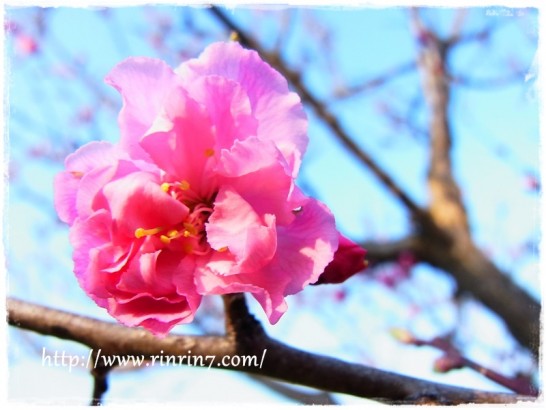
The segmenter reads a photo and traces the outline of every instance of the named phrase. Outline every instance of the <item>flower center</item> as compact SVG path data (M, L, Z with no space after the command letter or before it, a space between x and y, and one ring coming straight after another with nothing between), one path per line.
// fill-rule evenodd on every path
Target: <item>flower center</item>
M206 233L205 224L213 211L212 205L215 195L211 198L204 199L192 190L188 181L184 181L171 183L166 182L161 185L161 189L175 199L185 204L191 210L186 219L172 226L164 227L158 227L149 229L139 228L135 230L134 234L136 238L141 238L147 236L151 236L158 239L165 246L174 250L181 250L185 253L203 255L209 253L211 248L206 239Z

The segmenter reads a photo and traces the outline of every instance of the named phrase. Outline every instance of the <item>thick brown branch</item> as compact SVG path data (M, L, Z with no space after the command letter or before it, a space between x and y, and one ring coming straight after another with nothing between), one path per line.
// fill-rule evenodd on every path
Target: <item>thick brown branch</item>
M251 343L239 345L228 336L211 337L207 336L170 336L160 339L141 329L133 329L40 306L13 299L7 299L8 321L11 325L36 332L82 343L95 350L101 349L101 355L133 355L150 358L159 355L186 355L206 357L214 356L219 359L225 356L262 354L266 352L265 358L261 367L255 366L240 368L232 366L226 368L276 378L283 381L307 386L327 391L344 393L391 403L440 403L444 404L473 403L513 403L519 400L532 400L532 398L499 393L482 392L424 381L294 349L268 337L264 333ZM208 362L200 365L207 366Z
M453 275L461 292L470 292L501 317L506 323L517 340L532 351L538 359L539 339L540 305L514 283L478 250L471 237L467 215L458 186L453 176L451 158L452 135L449 118L450 91L446 63L452 44L441 40L433 33L427 31L426 40L422 44L419 66L430 111L430 157L428 175L428 184L430 195L429 210L433 223L422 230L421 235L419 259L427 261ZM412 14L414 27L419 27L421 31L426 30L419 20L419 16L416 12ZM448 241L439 241L440 236Z
M396 261L403 252L410 252L413 254L417 251L419 243L419 238L414 236L411 236L388 242L370 241L366 241L360 244L363 248L367 250L366 258L369 262L371 266L385 262L389 262Z
M420 208L398 184L393 180L371 156L355 143L354 139L349 135L335 116L328 110L324 104L319 101L303 83L299 73L289 68L278 54L269 52L263 49L260 44L256 41L243 30L231 19L217 7L213 6L208 10L223 24L230 30L238 33L239 41L245 46L253 49L257 51L263 59L280 72L292 85L302 100L315 111L316 115L324 122L341 143L363 163L385 186L414 216L421 216L422 213Z
M449 84L446 74L445 62L448 46L430 32L428 38L421 51L419 66L423 82L423 86L430 110L430 117L429 130L430 140L428 182L430 197L429 210L436 224L449 232L458 240L469 240L469 229L466 212L462 201L459 188L454 179L452 171L451 155L452 137L448 115L450 96Z
M459 293L469 292L503 319L515 338L532 352L537 360L539 356L540 342L540 315L541 305L523 290L511 281L507 274L501 271L472 243L468 243L464 246L447 247L442 245L439 246L437 241L424 237L419 243L417 258L450 273L457 282Z

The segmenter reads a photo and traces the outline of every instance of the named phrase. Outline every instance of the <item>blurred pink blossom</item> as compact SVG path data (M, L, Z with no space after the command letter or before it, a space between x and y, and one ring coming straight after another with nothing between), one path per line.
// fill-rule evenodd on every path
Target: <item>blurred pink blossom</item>
M94 119L95 115L94 108L90 106L86 105L84 105L76 112L75 117L75 122L81 124L87 124L91 123Z
M24 33L18 33L14 40L14 44L16 53L22 56L28 56L33 55L39 52L39 45L37 40L32 36L28 35Z
M535 174L531 172L526 172L523 178L523 183L524 187L527 191L536 192L540 191L540 184L539 180Z
M8 34L14 35L19 33L20 31L20 27L18 23L12 20L6 19L4 22L4 32Z

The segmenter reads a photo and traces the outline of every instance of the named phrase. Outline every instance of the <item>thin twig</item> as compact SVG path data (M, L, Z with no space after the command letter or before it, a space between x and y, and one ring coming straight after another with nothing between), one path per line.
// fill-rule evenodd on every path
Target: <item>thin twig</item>
M472 369L481 374L485 377L519 394L533 396L538 396L538 391L532 386L531 379L524 377L510 378L479 364L463 355L452 343L447 337L437 337L430 340L420 339L408 334L404 336L403 342L417 346L426 346L433 347L442 351L446 354L438 360L436 366L436 371L444 372L465 367Z
M356 85L346 87L341 89L336 92L334 98L339 100L348 98L360 93L367 92L384 85L389 82L394 80L400 76L416 71L416 63L412 60L391 68L381 74L363 81Z
M93 376L94 384L91 402L90 405L93 406L99 406L103 405L103 398L108 389L108 374L112 367L98 366L98 367L91 369L91 375Z

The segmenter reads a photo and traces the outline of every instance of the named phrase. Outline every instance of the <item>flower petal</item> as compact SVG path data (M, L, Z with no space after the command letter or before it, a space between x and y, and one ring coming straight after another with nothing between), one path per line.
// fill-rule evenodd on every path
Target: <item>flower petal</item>
M198 58L187 61L180 65L175 71L180 77L185 88L192 90L192 85L202 76L216 75L228 78L238 83L248 96L252 109L252 113L258 123L257 136L263 139L273 141L281 151L290 167L292 176L297 176L302 157L306 149L308 141L307 132L307 119L300 100L297 94L290 92L286 81L283 76L262 60L255 51L243 49L239 43L235 42L224 43L218 42L208 46Z
M200 78L193 82L188 90L190 97L206 108L212 124L214 126L216 137L216 147L219 151L224 148L229 148L233 145L234 141L241 141L252 135L256 135L257 125L257 121L253 116L250 101L244 90L234 81L227 78L216 75L211 75Z
M338 246L338 233L335 227L335 220L329 209L325 205L314 199L309 198L291 224L287 226L281 226L277 227L278 237L278 243L277 252L272 262L263 269L261 276L278 278L288 276L289 281L284 290L284 295L294 294L300 291L307 285L316 281L327 265L333 259L334 253Z
M140 139L150 127L161 110L166 98L176 84L176 76L171 68L163 60L141 57L131 57L116 65L105 78L105 82L118 90L123 97L123 105L118 118L121 134L120 146L123 150L127 150L134 159L148 157L139 145Z
M82 177L94 169L104 167L109 165L120 155L115 146L107 142L97 142L93 141L83 146L67 157L65 163L66 170L56 175L54 182L54 205L60 219L64 222L72 224L78 215L76 208L76 199Z
M327 265L331 261L338 246L338 233L335 227L335 221L333 216L326 206L314 199L308 198L292 223L287 226L277 226L277 243L276 252L271 261L260 269L253 272L248 271L230 275L219 275L205 267L200 269L196 278L199 292L205 294L222 294L238 292L251 292L255 298L262 306L271 324L275 324L286 310L287 306L284 297L301 291L306 285L316 281ZM246 209L240 213L247 214Z
M193 187L197 187L200 193L209 193L212 189L211 172L205 172L214 166L215 142L212 125L209 116L199 104L187 96L184 90L178 89L177 92L171 93L164 108L164 112L157 118L153 126L141 141L141 146L158 166L175 180L185 180Z
M187 207L162 190L155 175L143 172L135 172L111 182L104 187L104 194L107 201L114 221L122 234L133 238L135 230L139 228L148 229L161 228L169 228L184 220L188 213Z
M99 306L106 307L106 300L109 295L105 281L107 278L102 272L110 267L109 261L100 256L106 249L111 247L111 239L112 241L111 228L112 224L110 216L106 210L101 210L85 220L76 219L70 231L70 241L73 247L74 272L81 286L95 301Z
M224 183L230 186L247 202L251 205L254 211L259 215L274 214L277 220L277 224L288 225L294 218L293 210L300 206L302 197L297 195L298 190L294 185L293 178L286 173L286 168L277 151L271 148L268 142L259 141L252 137L242 142L236 142L233 149L222 153L222 164L227 175L234 175L225 179Z
M180 297L175 300L164 297L156 297L145 294L139 294L127 300L113 299L109 299L108 312L119 321L127 326L140 326L144 327L155 335L161 337L165 336L172 328L178 324L191 322L194 316L194 312L190 308L187 301L184 297Z
M279 151L273 143L269 141L260 140L259 138L252 136L242 141L236 140L230 148L222 150L219 163L217 168L218 172L227 177L235 177L244 175L270 166L274 164L285 164L284 159Z
M269 262L275 253L277 245L276 240L275 217L269 213L262 219L244 199L235 191L227 187L222 187L219 192L215 201L214 210L206 226L207 239L212 248L217 249L228 248L230 253L235 256L238 263L232 270L231 275L238 271L251 272L261 268L265 264Z
M111 166L106 166L94 169L87 173L81 177L76 198L76 209L77 215L81 218L86 218L99 209L104 209L108 207L102 191L105 185L113 180L121 178L129 174L140 170L133 161L120 160L113 162Z

